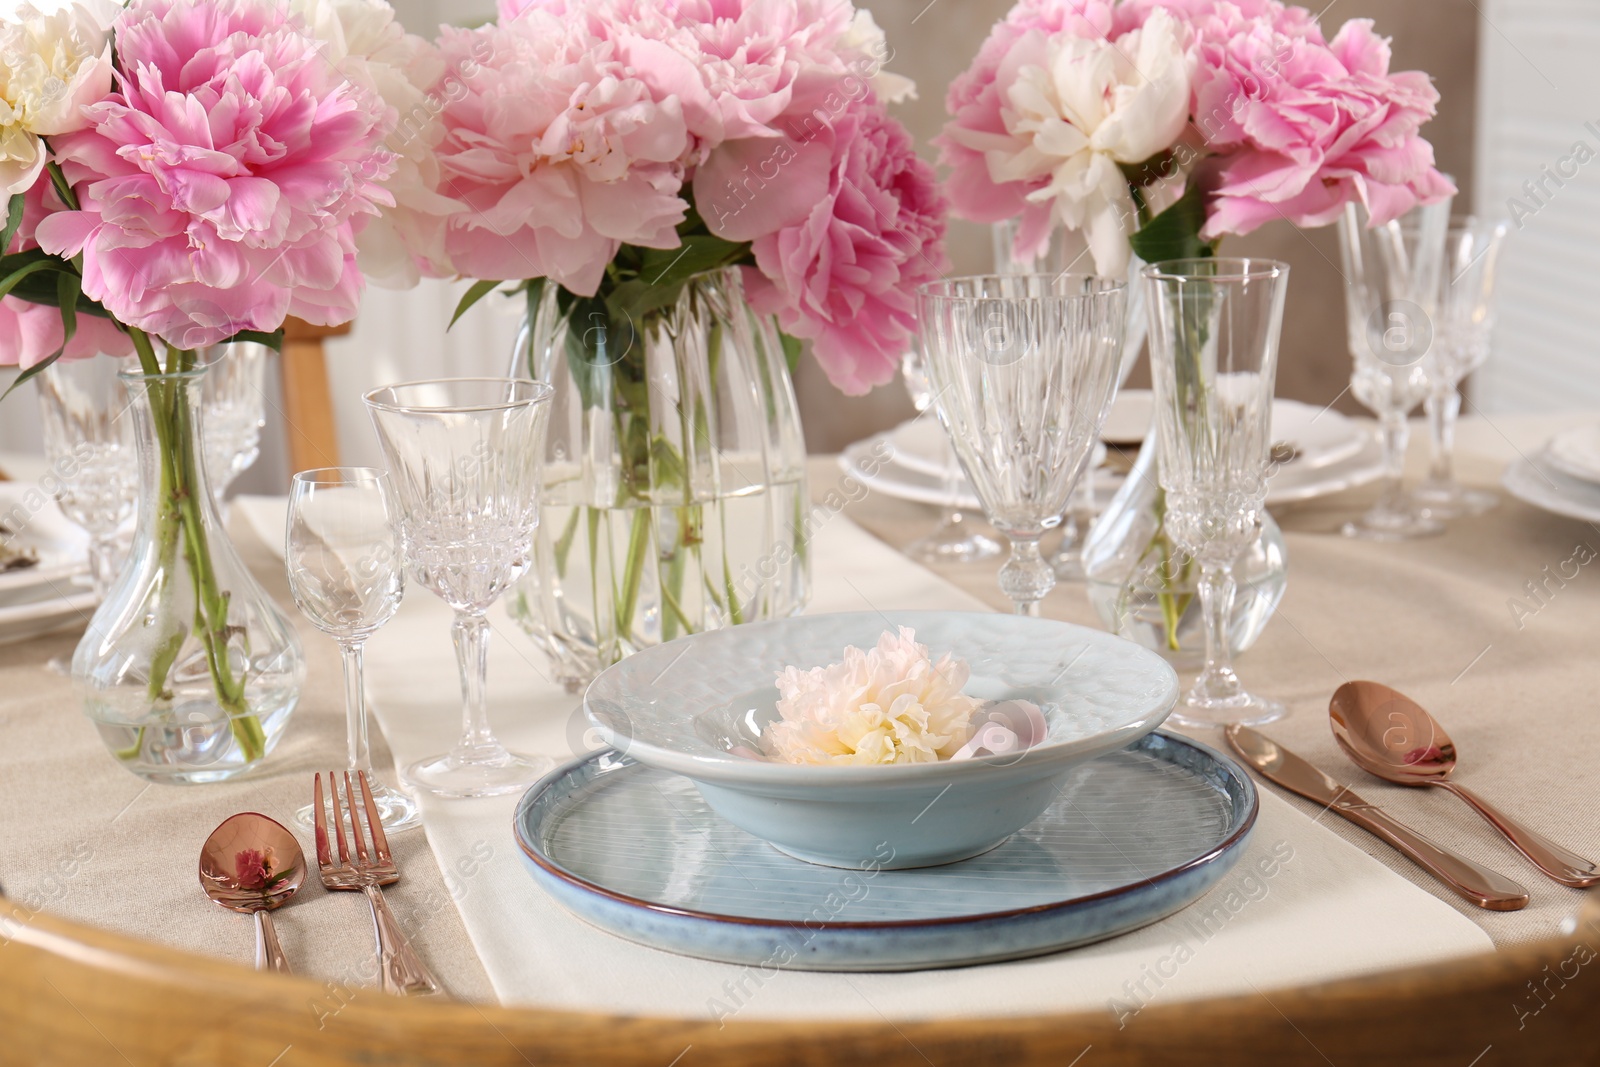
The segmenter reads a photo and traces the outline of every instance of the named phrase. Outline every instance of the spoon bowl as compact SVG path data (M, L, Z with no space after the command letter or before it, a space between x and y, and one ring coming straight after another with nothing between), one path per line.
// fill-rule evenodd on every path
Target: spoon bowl
M298 841L290 831L274 820L258 813L248 812L226 818L209 836L203 846L198 869L199 880L208 897L224 909L253 915L256 926L256 968L291 973L277 938L269 912L283 905L298 891L306 875L305 857Z
M1330 701L1330 725L1337 743L1350 759L1369 773L1396 784L1411 786L1437 786L1452 792L1473 807L1533 863L1554 880L1581 889L1600 883L1600 867L1524 826L1450 778L1457 764L1456 748L1442 725L1414 700L1383 684L1370 681L1353 681L1340 686Z

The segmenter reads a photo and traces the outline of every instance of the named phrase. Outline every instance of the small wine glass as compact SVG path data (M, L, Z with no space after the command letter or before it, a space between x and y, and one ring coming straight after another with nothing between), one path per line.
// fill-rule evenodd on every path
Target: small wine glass
M1454 477L1454 432L1461 405L1460 381L1483 365L1489 356L1494 317L1494 297L1499 252L1510 227L1508 221L1467 216L1452 220L1447 237L1434 342L1422 364L1431 388L1425 403L1431 433L1432 459L1429 476L1412 493L1414 500L1429 516L1444 518L1481 513L1499 504L1493 492L1465 488Z
M1150 345L1160 483L1166 492L1166 528L1178 548L1200 564L1199 591L1205 628L1205 667L1171 718L1185 725L1259 724L1283 717L1284 705L1245 691L1232 666L1228 632L1236 590L1234 563L1260 533L1271 448L1271 410L1289 266L1278 262L1249 259L1209 258L1165 261L1144 269L1150 320Z
M1041 535L1059 524L1076 481L1083 476L1115 392L1125 327L1125 282L1074 274L1010 274L955 278L926 284L919 289L920 322L935 402L948 435L992 525L1009 539L1012 553L1000 573L1000 585L1020 614L1038 615L1040 599L1054 586L1057 577L1038 549Z
M1403 475L1409 432L1407 415L1431 390L1423 362L1433 344L1450 204L1450 199L1414 208L1403 218L1373 227L1363 206L1350 203L1339 220L1341 257L1345 284L1348 339L1354 361L1351 392L1381 419L1386 480L1377 503L1362 518L1343 527L1344 536L1374 540L1403 540L1439 534L1444 527L1419 511L1403 490Z
M299 472L293 477L289 502L285 553L289 589L299 610L319 629L339 640L344 665L348 770L366 771L384 828L394 832L420 824L420 812L414 798L385 786L371 771L363 675L363 647L366 639L394 616L402 600L404 556L393 488L385 471L363 467L331 467ZM316 829L315 809L309 804L297 811L297 819L305 829Z
M413 579L446 602L456 613L452 629L463 689L463 733L453 750L409 765L402 773L406 784L443 796L467 798L523 791L553 766L551 759L508 752L491 731L487 720L487 610L530 567L538 518L541 460L552 392L548 384L510 378L461 378L404 383L371 391L363 398L396 482L408 566Z
M89 581L96 595L103 600L120 569L125 555L117 534L133 515L139 482L138 458L134 445L135 419L129 412L129 398L118 372L137 362L98 356L86 359L54 362L35 378L40 401L45 455L59 481L55 496L64 516L89 533Z
M961 469L953 449L941 435L943 454L943 476L941 488L946 501L939 524L930 532L903 549L905 556L922 563L969 563L998 556L1002 548L996 540L972 528L954 502L961 485ZM916 346L902 358L902 377L914 408L920 415L930 410L933 398L925 360L920 346Z

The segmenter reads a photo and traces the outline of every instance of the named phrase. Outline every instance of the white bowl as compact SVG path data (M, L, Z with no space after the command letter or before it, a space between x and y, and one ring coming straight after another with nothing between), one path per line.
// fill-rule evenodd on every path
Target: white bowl
M1157 728L1175 706L1179 690L1175 673L1161 657L1115 635L1067 623L1012 615L946 612L869 612L802 617L697 634L636 653L598 675L585 694L584 710L608 744L641 762L690 777L711 807L734 824L800 860L859 869L920 867L963 860L993 848L1044 811L1073 765L1130 744ZM984 699L1021 698L1040 705L1049 727L1046 740L1019 753L957 761L881 766L795 765L739 755L736 748L760 750L764 728L777 718L775 676L785 666L815 667L840 661L845 646L872 647L886 629L909 626L935 658L950 651L971 667L966 693Z

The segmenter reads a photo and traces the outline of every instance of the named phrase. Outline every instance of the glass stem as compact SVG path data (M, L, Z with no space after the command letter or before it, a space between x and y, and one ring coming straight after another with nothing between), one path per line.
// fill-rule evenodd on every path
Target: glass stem
M1430 394L1424 404L1429 421L1432 450L1430 480L1437 483L1448 484L1454 481L1453 466L1454 432L1461 405L1461 396L1455 383L1450 383L1447 388L1442 388Z
M464 751L498 747L488 725L486 684L489 625L486 615L457 612L452 628L452 634L457 653L463 697L463 733L458 747Z
M1404 511L1402 490L1405 460L1409 436L1409 427L1405 411L1388 411L1382 416L1381 427L1383 443L1385 476L1383 489L1376 510L1392 514Z
M92 588L100 599L104 599L117 575L114 566L116 556L117 540L116 533L98 534L91 538L88 553L89 575Z
M1036 617L1040 615L1040 600L1055 584L1054 570L1043 559L1039 550L1039 534L1028 535L1008 535L1012 546L1010 557L1000 571L999 582L1003 592L1014 602L1016 614Z
M363 678L363 641L341 641L347 721L347 750L349 771L371 771Z
M1231 564L1203 564L1198 586L1204 625L1205 647L1205 666L1195 685L1195 692L1208 700L1225 700L1239 695L1241 687L1232 665L1228 629L1236 594L1236 582Z

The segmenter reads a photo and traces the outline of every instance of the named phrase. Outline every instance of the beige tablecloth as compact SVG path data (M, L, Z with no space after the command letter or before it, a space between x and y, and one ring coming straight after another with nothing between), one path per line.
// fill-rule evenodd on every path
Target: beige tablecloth
M1597 530L1508 501L1490 515L1455 523L1444 538L1404 545L1359 544L1330 535L1340 519L1366 503L1370 493L1357 492L1279 512L1291 553L1289 593L1261 641L1239 664L1248 683L1291 704L1293 715L1268 731L1419 828L1526 883L1534 901L1523 913L1489 914L1461 905L1389 849L1330 817L1321 823L1456 907L1502 944L1549 935L1581 896L1542 878L1459 802L1441 793L1386 787L1348 766L1333 745L1324 720L1327 697L1346 678L1381 678L1424 702L1448 724L1462 757L1461 779L1579 853L1600 856L1600 829L1593 815L1600 777L1593 765L1600 729L1590 709L1597 668L1591 648L1600 627L1600 586L1586 567L1563 585L1547 577L1583 543L1600 549ZM207 830L230 812L254 808L287 822L307 798L310 772L336 762L342 749L342 698L333 643L303 627L311 680L289 736L265 769L248 780L200 789L149 787L116 768L71 699L66 679L45 669L46 659L70 655L76 636L58 635L0 648L0 806L7 830L0 838L0 883L9 895L61 914L217 955L248 959L249 922L204 903L190 871ZM388 892L397 912L452 993L469 999L493 996L454 904L472 895L484 855L509 847L504 840L479 842L439 865L420 833L394 839L405 878ZM302 971L351 988L370 981L369 930L360 898L305 889L311 907L291 906L279 926ZM932 522L931 510L873 496L848 507L849 517L893 544L904 544ZM990 564L940 569L944 577L993 605L1002 605ZM1046 602L1052 616L1094 624L1080 586L1062 586ZM241 535L243 548L276 596L285 595L279 566L258 542ZM1495 484L1502 462L1467 456L1461 466L1466 481ZM1525 419L1508 435L1523 448L1552 425ZM820 495L837 477L830 459L813 465L814 491ZM1478 426L1479 442L1515 454L1489 426ZM1528 583L1547 583L1539 602L1529 598ZM1512 613L1517 598L1537 611Z

